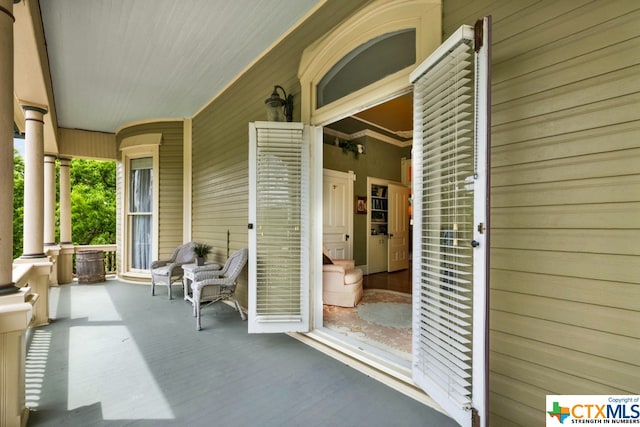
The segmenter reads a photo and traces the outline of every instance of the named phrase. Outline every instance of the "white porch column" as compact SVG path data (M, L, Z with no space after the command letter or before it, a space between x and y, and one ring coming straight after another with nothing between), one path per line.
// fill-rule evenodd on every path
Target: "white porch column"
M28 289L18 289L13 283L12 247L13 243L13 132L14 123L13 110L14 54L13 25L14 21L12 0L0 0L0 185L0 192L2 199L0 206L0 389L0 427L19 427L27 424L28 412L25 402L25 363L26 347L25 332L31 319L31 306L27 301Z
M71 283L73 279L72 262L72 256L74 252L74 247L72 241L71 204L71 200L70 167L71 163L70 159L59 158L60 169L59 188L60 198L60 244L61 248L58 260L58 283L61 284Z
M45 258L44 249L44 170L43 162L44 154L43 117L48 111L37 106L22 105L25 115L25 169L24 192L24 228L23 259Z
M49 155L45 155L44 158L44 246L51 246L56 244L55 231L56 207L56 184L55 167L56 157Z
M14 130L13 113L13 13L13 5L10 0L0 0L0 59L0 110L0 192L3 196L3 203L0 203L0 295L16 292L19 290L12 284L13 236L13 134Z
M50 273L51 274L52 264L44 252L44 150L43 117L47 110L41 107L22 104L25 115L25 179L24 202L24 234L23 255L14 262L18 264L34 264L34 273L28 282L32 290L39 295L35 311L35 318L32 325L37 326L49 324L49 306L48 302Z
M71 198L70 194L71 190L70 179L70 166L71 162L69 159L61 158L60 161L60 218L60 244L72 244L71 219Z
M49 280L49 286L58 286L58 275L57 271L58 265L58 258L60 251L60 246L56 244L55 231L56 209L56 157L51 155L44 155L44 246L45 253L49 258L52 264Z

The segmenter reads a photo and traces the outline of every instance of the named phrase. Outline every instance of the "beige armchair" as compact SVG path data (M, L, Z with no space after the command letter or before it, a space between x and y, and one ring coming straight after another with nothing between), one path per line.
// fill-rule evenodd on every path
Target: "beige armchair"
M346 259L332 259L325 247L324 253L323 272L323 303L325 304L346 307L355 307L361 299L363 295L363 271L355 267L355 261Z

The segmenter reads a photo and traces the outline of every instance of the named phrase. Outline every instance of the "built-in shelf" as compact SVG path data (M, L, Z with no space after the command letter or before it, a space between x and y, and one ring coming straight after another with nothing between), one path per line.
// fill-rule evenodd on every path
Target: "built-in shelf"
M388 231L388 201L387 197L388 187L383 185L372 184L370 188L370 218L371 226L370 235L386 235Z

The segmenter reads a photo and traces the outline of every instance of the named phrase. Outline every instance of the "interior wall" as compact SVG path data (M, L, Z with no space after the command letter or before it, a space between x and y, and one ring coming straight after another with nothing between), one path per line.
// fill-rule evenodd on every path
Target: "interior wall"
M303 50L324 35L334 26L368 1L364 0L344 2L337 0L328 0L317 12L291 33L193 118L193 170L192 233L193 239L211 244L214 248L210 260L223 263L227 255L227 245L231 251L248 246L248 122L266 120L264 101L268 97L277 83L294 96L294 121L300 120L300 85L297 72ZM246 268L238 283L237 295L242 305L248 306Z
M445 39L462 24L470 24L483 15L493 15L492 101L490 331L490 406L492 426L539 426L545 416L545 396L560 394L640 394L640 257L640 202L640 113L639 104L640 38L640 12L635 1L565 1L559 2L443 0Z
M367 177L372 177L401 182L401 157L408 157L407 153L411 149L398 147L366 136L353 141L357 143L363 143L366 148L366 154L362 154L356 159L352 152L344 153L340 147L329 144L323 144L324 168L345 172L352 170L356 175L356 180L354 186L354 196L366 196L368 200ZM366 253L368 233L366 219L368 215L354 214L353 254L356 265L365 265L367 261Z

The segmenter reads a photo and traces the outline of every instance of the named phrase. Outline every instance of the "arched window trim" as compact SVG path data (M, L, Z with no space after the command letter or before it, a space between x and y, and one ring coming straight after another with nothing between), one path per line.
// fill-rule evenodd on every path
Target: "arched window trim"
M379 0L366 7L322 39L307 48L304 52L300 63L298 75L301 82L302 91L301 96L302 122L318 125L323 125L402 94L410 90L409 75L415 66L410 66L361 89L332 102L320 108L316 107L316 88L321 79L339 62L358 47L385 34L412 29L416 30L416 64L421 62L441 44L441 1L426 0L404 1Z
M383 34L378 36L373 39L369 40L348 53L333 66L320 80L315 86L316 98L315 102L317 103L320 97L320 92L325 90L327 86L331 84L336 76L344 70L344 68L354 63L361 54L363 54L371 49L376 49L382 43L397 36L401 36L412 31L414 38L414 46L415 44L415 28L407 28L401 30ZM324 105L327 105L336 100L324 101ZM415 59L410 65L414 67ZM322 97L326 99L327 95L325 93ZM412 53L415 58L415 49Z

